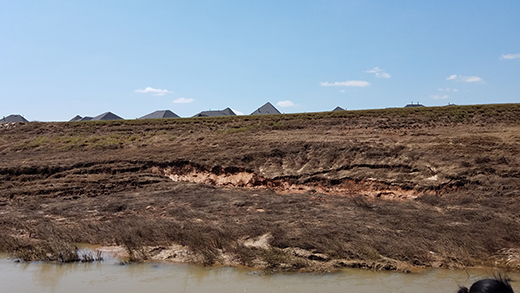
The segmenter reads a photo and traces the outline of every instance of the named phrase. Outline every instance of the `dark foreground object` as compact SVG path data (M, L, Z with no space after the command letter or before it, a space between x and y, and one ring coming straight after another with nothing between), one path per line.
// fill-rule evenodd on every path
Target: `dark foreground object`
M492 279L486 279L480 280L476 282L471 286L469 290L465 287L461 287L457 293L512 293L514 292L510 284L511 280L507 277L503 277L499 275L499 276Z

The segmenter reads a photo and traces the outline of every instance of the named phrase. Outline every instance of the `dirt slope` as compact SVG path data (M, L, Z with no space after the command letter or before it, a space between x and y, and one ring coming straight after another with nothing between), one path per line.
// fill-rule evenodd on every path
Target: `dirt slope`
M520 104L412 109L392 109L283 115L66 123L23 123L2 125L0 133L0 247L26 259L56 259L69 243L80 242L109 245L124 245L134 259L152 258L157 255L175 260L243 264L277 270L328 270L342 265L407 270L409 266L462 266L485 265L518 268L520 231L518 197L520 193ZM184 257L169 248L174 244L184 247ZM260 239L268 244L259 246L249 245Z

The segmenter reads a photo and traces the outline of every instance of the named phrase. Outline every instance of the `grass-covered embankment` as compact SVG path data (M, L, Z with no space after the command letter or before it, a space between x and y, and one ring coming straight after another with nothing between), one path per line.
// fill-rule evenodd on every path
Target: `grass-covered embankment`
M0 247L26 259L55 259L68 244L78 242L108 245L124 245L134 260L168 256L174 260L198 261L206 264L230 263L264 267L271 270L328 270L340 266L356 266L406 270L407 266L448 267L481 265L518 268L520 241L519 207L517 203L520 183L520 104L511 104L312 113L283 115L91 122L37 123L18 124L0 130ZM246 188L225 188L184 182L174 182L156 171L172 168L184 176L193 169L223 177L245 171L261 176L265 185ZM343 195L320 193L340 187ZM292 185L309 187L299 192L287 187ZM173 244L183 247L182 253L171 248ZM401 197L401 193L413 194L413 197Z

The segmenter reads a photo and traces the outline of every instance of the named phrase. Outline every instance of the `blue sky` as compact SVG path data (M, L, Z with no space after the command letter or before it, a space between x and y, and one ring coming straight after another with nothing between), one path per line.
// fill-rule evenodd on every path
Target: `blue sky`
M520 103L520 0L501 0L419 1L415 0L317 1L218 1L117 1L107 0L72 1L49 1L0 0L0 115L21 114L30 120L49 121L66 121L76 115L93 116L110 111L130 120L160 109L170 109L182 117L189 117L203 110L231 108L248 115L269 100L284 113L328 111L338 106L349 109L370 109L402 106L413 101L429 106L454 104Z

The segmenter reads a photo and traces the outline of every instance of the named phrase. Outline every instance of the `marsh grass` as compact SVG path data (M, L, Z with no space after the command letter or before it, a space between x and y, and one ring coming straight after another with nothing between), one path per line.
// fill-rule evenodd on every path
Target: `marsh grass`
M132 262L147 261L150 257L147 246L167 246L174 243L188 247L198 258L201 264L210 265L222 262L221 253L230 253L243 265L253 265L262 260L267 271L277 272L311 269L316 266L316 261L323 262L316 254L325 254L330 260L365 262L362 266L378 263L384 264L391 260L429 267L440 258L446 267L457 267L479 265L503 249L513 247L520 242L520 226L506 210L517 210L518 205L506 204L507 198L464 200L472 196L461 194L440 199L429 194L411 202L390 202L379 200L368 202L359 198L347 198L324 196L325 202L318 204L310 196L294 195L277 196L266 192L256 196L251 192L235 192L227 190L192 187L181 190L157 193L152 197L143 197L139 200L130 197L106 198L95 206L85 200L76 200L74 213L69 210L54 210L53 216L65 215L79 219L86 216L82 213L85 206L102 211L100 215L112 220L97 222L87 218L68 228L57 223L48 221L32 228L31 234L41 239L37 245L19 242L3 233L1 245L22 260L44 260L60 262L87 261L93 257L83 257L68 241L119 244L126 248ZM268 249L243 246L239 239L258 237L266 233L272 234ZM140 211L150 204L160 210L172 205L182 208L160 217ZM109 201L123 203L128 201L125 209L102 209ZM310 252L310 256L294 255L285 250L294 247ZM247 212L250 206L261 206L266 212ZM201 197L210 200L210 204L204 205L199 204ZM233 204L241 199L245 204Z
M88 251L84 251L78 252L80 262L86 263L93 262L97 262L105 260L101 251L96 251L94 252L87 250Z
M103 257L100 251L93 252L89 251L80 251L74 244L68 243L59 238L52 238L41 242L29 243L24 243L24 241L17 241L12 243L5 249L15 257L23 261L46 261L60 263L87 262L102 261Z

